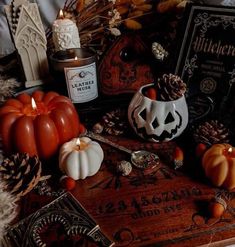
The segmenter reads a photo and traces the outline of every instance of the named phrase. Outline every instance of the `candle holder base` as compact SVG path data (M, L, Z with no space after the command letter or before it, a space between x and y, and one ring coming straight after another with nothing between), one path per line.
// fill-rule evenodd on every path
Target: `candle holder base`
M53 82L53 77L51 75L47 74L46 77L40 78L42 79L33 80L29 80L25 82L25 88L29 88L34 87L41 86L45 88L46 87L48 87L52 86Z
M41 80L36 80L34 81L26 81L25 83L25 87L28 88L41 85L45 83Z

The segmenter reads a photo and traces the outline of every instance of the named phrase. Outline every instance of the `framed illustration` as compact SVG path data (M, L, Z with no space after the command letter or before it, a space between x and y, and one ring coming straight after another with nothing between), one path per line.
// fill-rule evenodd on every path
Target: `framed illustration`
M189 5L188 10L187 21L183 36L182 44L178 55L178 59L176 65L175 73L181 77L187 85L188 90L187 95L189 102L193 102L193 120L198 119L209 114L229 116L234 113L235 103L232 95L234 95L235 69L235 8L220 6L194 5ZM198 108L197 107L204 104L204 109Z

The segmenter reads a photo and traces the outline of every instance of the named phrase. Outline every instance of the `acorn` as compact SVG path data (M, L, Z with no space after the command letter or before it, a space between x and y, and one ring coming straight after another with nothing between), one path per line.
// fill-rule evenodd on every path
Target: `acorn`
M184 154L182 149L178 146L176 146L173 154L174 164L174 168L177 169L183 166Z
M209 204L209 209L210 217L213 218L220 218L223 214L227 207L227 204L225 200L220 197L216 197L212 199Z

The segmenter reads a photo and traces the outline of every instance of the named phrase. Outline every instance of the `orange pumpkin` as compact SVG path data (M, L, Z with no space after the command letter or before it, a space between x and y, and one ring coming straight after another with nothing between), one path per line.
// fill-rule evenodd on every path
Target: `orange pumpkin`
M202 160L202 165L205 171L206 176L211 180L214 185L219 187L223 187L227 189L231 189L235 188L235 148L228 144L213 144L204 154Z
M3 148L6 153L18 152L22 153L25 152L30 154L31 156L36 155L43 159L49 158L57 152L60 145L69 140L75 137L79 134L80 123L78 115L75 108L70 99L55 92L51 92L45 93L41 91L35 91L31 96L25 93L18 95L16 98L7 100L4 105L0 109L0 135L2 139ZM36 103L36 108L32 108L32 97Z

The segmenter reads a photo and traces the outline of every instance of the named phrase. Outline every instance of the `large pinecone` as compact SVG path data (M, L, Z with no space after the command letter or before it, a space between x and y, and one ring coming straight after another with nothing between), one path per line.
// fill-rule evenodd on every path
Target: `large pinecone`
M176 75L170 74L165 74L160 78L159 78L156 85L157 89L158 97L159 95L159 100L165 101L169 101L178 99L183 96L186 90L186 85L180 77Z
M27 153L21 154L23 153L18 153L10 156L9 158L5 158L2 163L0 167L0 176L3 181L5 181L8 190L12 193L18 196L18 197L23 196L33 189L39 181L41 176L41 163L38 157L37 156L31 157Z
M108 112L102 117L101 121L100 121L93 126L93 132L99 134L103 133L111 135L120 135L124 133L127 129L128 124L126 117L126 111L124 111L119 108L112 111Z
M217 120L211 120L206 122L205 122L197 127L193 135L196 142L197 143L203 143L209 146L210 146L217 143L228 143L229 141L229 130L221 123Z

